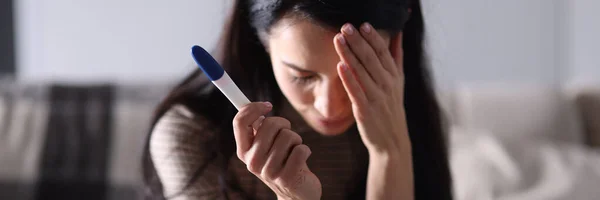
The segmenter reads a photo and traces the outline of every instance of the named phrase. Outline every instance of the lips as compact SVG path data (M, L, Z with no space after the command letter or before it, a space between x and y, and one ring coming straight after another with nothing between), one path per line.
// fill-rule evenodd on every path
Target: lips
M348 121L349 117L343 117L345 118L325 119L320 119L318 120L321 125L328 127L333 127L337 126L342 125L347 121Z

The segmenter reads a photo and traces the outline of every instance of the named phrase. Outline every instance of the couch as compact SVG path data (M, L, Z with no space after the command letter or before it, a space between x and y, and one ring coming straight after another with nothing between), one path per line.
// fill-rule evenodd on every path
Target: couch
M135 199L140 197L142 182L140 160L153 109L164 96L172 84L147 84L129 85L109 84L19 83L12 81L1 81L0 89L0 199ZM575 156L582 167L600 163L597 149L600 145L600 86L566 88L537 85L495 84L479 84L475 86L466 84L453 89L439 92L439 99L448 117L451 166L455 183L455 194L457 199L526 199L557 191L556 187L537 186L538 182L561 183L563 179L554 179L540 175L532 176L530 172L548 168L547 157L573 161ZM585 199L591 195L599 195L596 190L585 189L581 191L570 190L554 199ZM553 170L574 167L569 165L549 166ZM580 171L566 175L581 176ZM600 174L598 168L591 167L592 173L595 169Z
M0 199L135 199L141 195L141 156L153 109L168 90L170 84L140 85L89 84L45 83L18 83L10 81L3 81L0 88Z
M573 86L553 86L530 84L487 83L485 84L463 84L450 91L440 93L441 102L449 116L450 160L454 182L454 194L456 199L467 200L496 199L512 199L516 200L537 199L598 199L600 192L597 187L600 182L600 145L598 141L600 126L600 84L589 84Z

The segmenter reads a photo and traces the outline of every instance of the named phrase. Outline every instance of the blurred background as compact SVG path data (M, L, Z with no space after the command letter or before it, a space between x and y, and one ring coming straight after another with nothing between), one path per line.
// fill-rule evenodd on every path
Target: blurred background
M153 108L166 94L169 88L194 69L190 48L194 43L210 49L215 46L232 0L180 0L176 1L132 0L75 1L70 0L0 0L0 199L133 199L139 196L141 180L140 159ZM456 199L598 199L600 195L600 119L600 35L600 0L454 0L422 0L427 33L427 49L440 101L448 117L450 151Z

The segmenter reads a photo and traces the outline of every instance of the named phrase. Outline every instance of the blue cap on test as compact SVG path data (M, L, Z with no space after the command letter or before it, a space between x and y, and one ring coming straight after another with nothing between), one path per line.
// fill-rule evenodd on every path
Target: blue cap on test
M224 70L218 63L206 50L199 46L196 45L192 47L192 54L196 62L199 66L199 67L208 77L211 81L219 80L223 75L224 74Z

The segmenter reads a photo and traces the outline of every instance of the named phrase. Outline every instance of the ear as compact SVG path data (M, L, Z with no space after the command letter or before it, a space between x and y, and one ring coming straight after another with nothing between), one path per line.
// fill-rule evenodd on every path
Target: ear
M403 31L391 36L390 40L390 44L389 49L396 64L397 65L401 65L403 62L403 41Z

